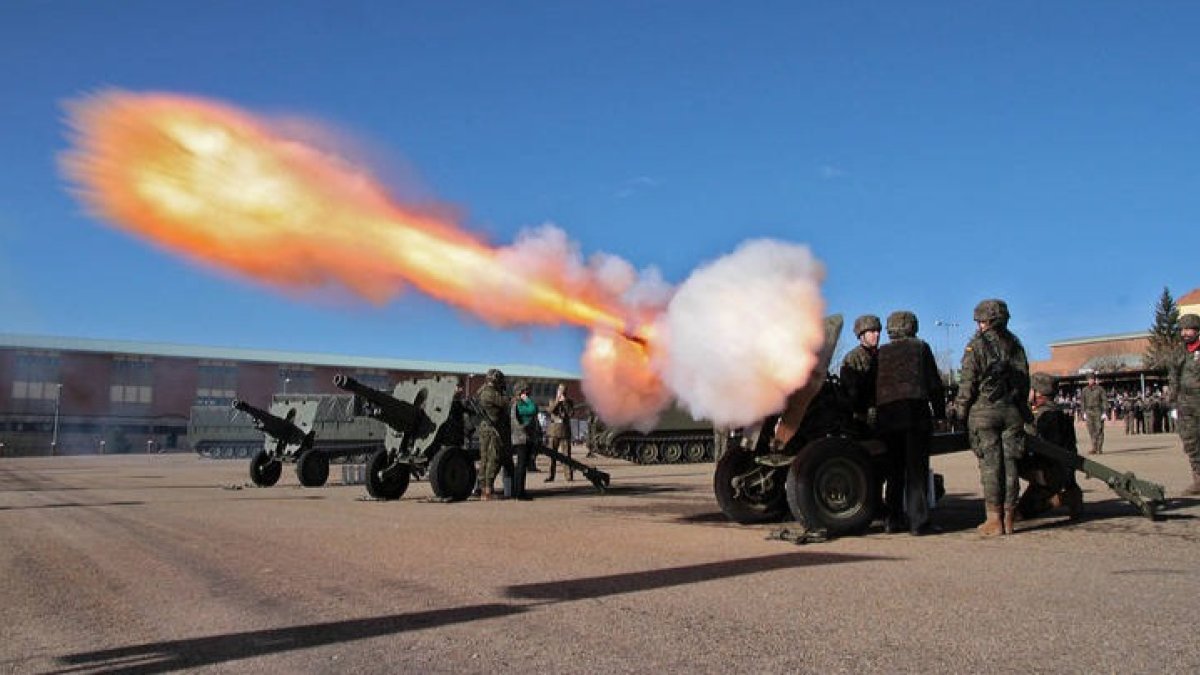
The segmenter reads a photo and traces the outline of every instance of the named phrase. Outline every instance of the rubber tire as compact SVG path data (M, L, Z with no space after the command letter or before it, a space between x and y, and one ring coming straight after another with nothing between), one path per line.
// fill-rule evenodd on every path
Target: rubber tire
M636 455L635 461L640 464L645 464L650 465L660 463L660 452L657 444L652 442L646 442L635 447Z
M789 465L786 483L787 503L795 520L807 529L824 531L831 536L857 534L868 528L878 512L880 486L869 455L859 444L847 438L829 437L808 443Z
M445 447L437 451L429 465L429 480L432 490L437 497L454 501L466 500L473 492L477 476L476 469L467 452L461 448Z
M662 455L664 463L679 463L683 462L685 455L684 446L678 442L669 442L664 445L662 449Z
M301 485L305 487L322 487L326 482L329 475L329 460L327 456L315 450L310 449L301 453L296 462L296 475Z
M399 472L392 481L384 481L380 476L381 472L389 466L389 458L387 449L382 448L375 451L366 463L365 485L368 493L373 498L383 500L399 500L409 487L411 474L407 469Z
M787 499L784 486L785 470L758 465L751 453L730 448L717 463L714 476L714 492L719 506L729 519L740 524L751 524L780 521L787 515ZM768 483L766 491L755 495L737 494L733 486L733 479L755 470L766 472L761 478Z
M282 471L282 462L275 459L264 449L260 449L254 456L250 463L250 477L252 482L259 487L271 487L279 481Z

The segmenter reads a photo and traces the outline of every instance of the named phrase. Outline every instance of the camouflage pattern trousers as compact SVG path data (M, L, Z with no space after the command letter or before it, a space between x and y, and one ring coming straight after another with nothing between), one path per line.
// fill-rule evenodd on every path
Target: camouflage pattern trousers
M480 445L480 465L481 486L488 489L492 488L501 463L500 456L503 446L500 435L494 428L486 424L481 424L478 428L478 437Z
M1014 405L973 407L968 414L968 430L971 446L978 460L985 504L995 506L1016 506L1019 495L1019 477L1017 462L1025 454L1025 435L1021 413Z
M1104 415L1102 411L1086 411L1086 424L1089 436L1091 440L1092 448L1091 452L1095 454L1101 453L1104 440Z
M1178 419L1177 424L1177 429L1183 445L1183 449L1190 463L1193 474L1200 475L1200 402L1181 403L1177 408Z

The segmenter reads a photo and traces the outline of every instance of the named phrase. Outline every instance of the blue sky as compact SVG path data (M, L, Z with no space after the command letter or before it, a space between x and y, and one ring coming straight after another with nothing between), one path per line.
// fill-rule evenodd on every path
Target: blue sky
M828 268L824 293L830 309L848 316L912 309L933 349L961 355L978 299L1004 297L1032 359L1047 358L1056 339L1145 330L1164 285L1177 297L1196 287L1200 192L1200 4L1180 2L621 2L15 1L0 6L0 331L445 360L533 363L576 371L585 334L574 328L498 330L411 291L383 307L295 296L195 267L87 217L65 189L54 159L66 146L62 102L105 87L177 92L221 99L257 112L304 116L346 131L367 146L385 183L410 192L414 176L427 195L460 208L465 225L498 245L510 243L521 228L553 221L589 252L607 251L680 283L691 270L751 238L771 237L809 245Z

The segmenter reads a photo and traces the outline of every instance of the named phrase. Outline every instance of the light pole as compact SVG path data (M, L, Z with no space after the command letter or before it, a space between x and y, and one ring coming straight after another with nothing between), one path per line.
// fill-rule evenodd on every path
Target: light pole
M61 394L62 384L55 384L56 389L54 413L51 444L50 450L52 456L56 455L56 451L58 436L58 431L60 411Z
M291 379L289 378L285 378L284 380L283 393L286 394L288 393L288 387L290 383Z
M949 384L953 384L953 354L950 343L951 337L951 330L959 328L961 324L940 319L935 321L935 325L945 329L945 335L944 348L946 356L946 362L949 380Z

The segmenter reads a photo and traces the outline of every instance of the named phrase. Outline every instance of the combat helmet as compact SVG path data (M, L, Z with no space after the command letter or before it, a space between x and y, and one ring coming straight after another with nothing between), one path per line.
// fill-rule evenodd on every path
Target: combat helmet
M919 324L916 315L912 312L905 310L891 312L887 319L887 332L889 339L893 340L897 339L914 337L917 333Z
M1053 375L1043 372L1036 372L1030 375L1031 389L1038 394L1047 397L1053 397L1056 391L1057 380Z
M1195 329L1200 330L1200 315L1189 313L1181 316L1179 320L1179 329Z
M987 299L980 302L974 310L974 321L978 322L985 321L991 325L1001 327L1006 326L1010 316L1006 302L999 299Z
M871 331L879 331L883 328L879 317L871 314L866 314L856 318L853 327L854 334L856 338L860 338L864 332Z
M485 381L491 384L498 390L503 391L506 384L505 375L501 370L494 368L487 370Z

